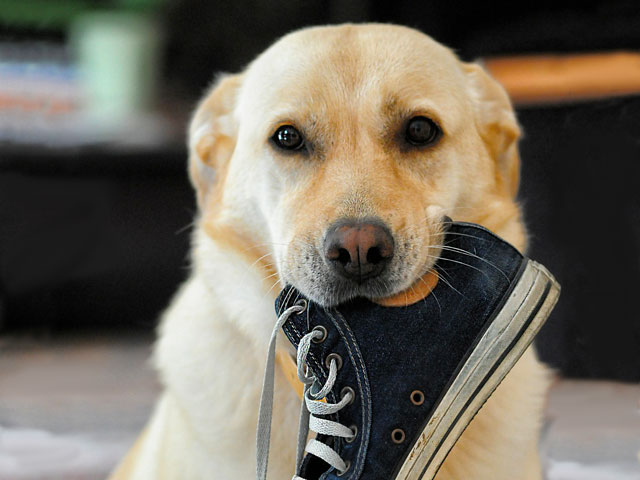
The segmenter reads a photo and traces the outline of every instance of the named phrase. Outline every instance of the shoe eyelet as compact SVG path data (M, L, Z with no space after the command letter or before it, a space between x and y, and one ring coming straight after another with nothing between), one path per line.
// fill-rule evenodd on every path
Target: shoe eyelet
M312 342L316 344L319 344L325 341L328 335L326 328L322 326L317 326L313 328L312 332L318 332L322 333L320 337L315 337L317 336L312 337Z
M352 425L349 427L352 432L353 432L353 436L351 437L344 438L344 441L349 444L353 443L357 437L358 433L358 429L356 425Z
M423 404L425 400L425 397L423 392L419 390L413 390L410 395L410 399L413 405L419 406Z
M300 311L297 313L300 314L307 310L308 306L308 304L307 300L303 299L301 299L297 301L295 305L296 306L300 308Z
M325 367L330 368L331 361L335 359L337 370L341 369L343 365L343 361L341 356L335 353L330 353L325 359Z
M391 437L392 441L396 444L400 444L403 443L406 437L405 433L402 429L396 428L398 429L394 429L391 433Z
M343 399L349 393L351 393L351 400L345 405L350 405L354 403L356 394L353 388L347 386L343 388L342 389L340 393L340 398Z
M349 470L351 466L351 462L347 460L345 463L345 469L342 471L336 473L336 475L340 477L346 474Z

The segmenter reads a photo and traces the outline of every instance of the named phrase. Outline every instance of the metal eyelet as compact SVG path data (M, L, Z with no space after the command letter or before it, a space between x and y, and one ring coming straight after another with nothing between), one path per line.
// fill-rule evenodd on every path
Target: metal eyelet
M351 462L347 460L345 463L345 469L342 471L341 472L337 472L336 475L340 477L346 474L349 470L351 466Z
M423 392L419 390L413 390L410 395L410 399L413 405L419 406L423 404L425 400L425 396Z
M400 444L403 443L406 437L405 433L402 429L396 428L398 429L394 429L391 433L391 437L392 441L396 444Z
M323 343L326 339L328 334L326 328L322 326L317 326L313 328L312 332L316 332L316 331L321 333L321 337L315 337L317 336L312 337L312 342L316 344Z
M336 363L337 370L341 369L343 365L343 361L341 356L340 355L335 353L330 353L325 359L325 367L330 368L331 361L334 360Z
M349 393L351 393L351 400L345 405L350 405L354 403L356 394L353 388L347 386L343 388L342 389L340 393L340 398L343 399Z
M352 432L353 432L353 436L351 437L344 438L344 441L349 444L353 443L355 440L358 434L358 429L356 425L353 425L349 427Z
M300 311L297 313L300 314L307 310L308 306L308 304L307 300L303 299L301 299L297 301L295 305L296 306L300 308Z

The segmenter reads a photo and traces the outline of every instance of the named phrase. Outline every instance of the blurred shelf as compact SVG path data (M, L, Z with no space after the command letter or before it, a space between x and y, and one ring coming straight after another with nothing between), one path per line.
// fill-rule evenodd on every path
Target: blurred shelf
M484 61L484 65L491 73L507 90L515 105L538 103L553 103L640 94L640 54L635 52L611 52L573 55L528 55L488 58Z

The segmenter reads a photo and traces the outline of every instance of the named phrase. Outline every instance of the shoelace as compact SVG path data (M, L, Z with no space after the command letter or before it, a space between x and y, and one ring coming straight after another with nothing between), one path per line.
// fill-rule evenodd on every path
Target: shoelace
M323 400L334 386L338 368L334 358L330 362L328 378L324 385L320 385L317 379L312 375L307 375L306 359L312 340L323 338L323 333L315 329L300 339L297 351L297 376L304 385L303 399L300 416L297 449L296 473L291 480L306 480L298 475L305 450L309 453L322 459L341 473L348 471L348 464L329 446L315 439L310 439L305 448L304 445L310 430L323 435L350 439L354 437L354 432L349 428L337 422L318 417L318 415L328 415L336 413L352 401L353 395L349 390L338 403L331 404ZM257 432L257 480L266 480L269 452L273 405L275 363L276 341L279 330L291 315L306 311L306 303L291 306L280 315L272 333L269 346L259 413Z

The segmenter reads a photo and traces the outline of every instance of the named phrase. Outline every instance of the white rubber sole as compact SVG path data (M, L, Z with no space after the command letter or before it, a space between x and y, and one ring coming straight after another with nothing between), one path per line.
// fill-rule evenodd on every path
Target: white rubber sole
M529 346L537 333L550 314L560 294L560 286L546 268L530 259L506 302L482 336L438 404L432 416L409 453L394 480L432 480L453 446L482 406Z

